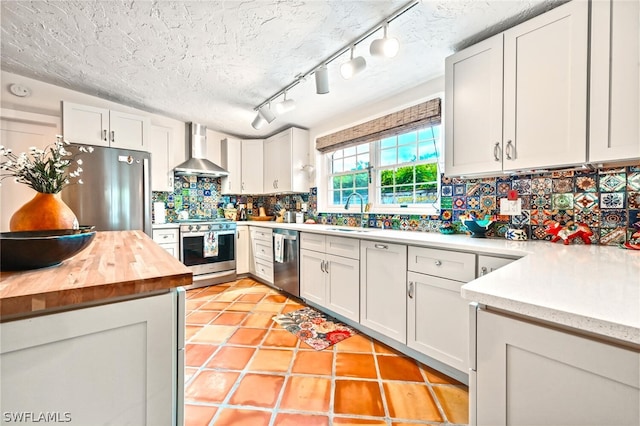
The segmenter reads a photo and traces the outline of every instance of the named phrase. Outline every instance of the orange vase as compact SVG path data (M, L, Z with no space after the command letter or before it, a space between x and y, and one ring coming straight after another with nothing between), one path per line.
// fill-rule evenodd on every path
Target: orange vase
M66 229L78 229L78 222L76 217L72 210L67 206L61 198L60 194L38 193L33 198L14 213L10 220L10 231L17 231L40 230Z

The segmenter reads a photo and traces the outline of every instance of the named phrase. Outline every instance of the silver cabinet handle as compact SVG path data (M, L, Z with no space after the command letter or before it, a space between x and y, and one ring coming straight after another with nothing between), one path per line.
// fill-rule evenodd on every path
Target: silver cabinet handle
M442 264L443 263L439 260L437 260L434 262L436 266L441 266Z
M240 237L240 233L237 233L237 238L239 241Z
M500 142L496 142L494 146L494 157L495 161L499 162L500 160L499 156L499 152Z
M106 141L107 141L107 130L105 129L103 129L103 140Z
M325 272L324 267L325 261L323 261L325 260L321 261L320 268L322 272Z
M511 140L508 140L506 148L506 156L507 160L511 160L515 159L515 148ZM513 157L512 154L512 150L513 152Z
M327 261L325 261L325 273L329 274L329 262Z
M111 142L114 143L115 143L115 131L112 130L111 133Z
M413 281L409 281L408 286L408 294L409 298L413 298L414 296L414 283Z
M374 247L378 249L388 249L388 246L383 244L375 244Z
M485 266L484 265L481 269L480 276L483 276L487 274L488 272L488 268Z
M167 235L163 235L163 239L166 239L170 237Z
M243 181L241 184L241 190L244 191L245 189L245 184Z

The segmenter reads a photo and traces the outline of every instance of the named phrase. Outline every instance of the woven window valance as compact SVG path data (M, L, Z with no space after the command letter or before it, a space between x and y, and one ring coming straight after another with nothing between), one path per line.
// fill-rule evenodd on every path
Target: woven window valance
M393 136L427 126L441 124L441 99L437 98L369 121L316 139L316 149L321 152L326 152L344 148Z

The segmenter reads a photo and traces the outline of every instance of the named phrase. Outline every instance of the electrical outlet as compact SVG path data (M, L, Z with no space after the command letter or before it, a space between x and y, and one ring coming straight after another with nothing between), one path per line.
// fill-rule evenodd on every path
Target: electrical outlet
M500 198L500 215L521 215L521 205L522 201L520 197L515 200L511 200L504 198Z

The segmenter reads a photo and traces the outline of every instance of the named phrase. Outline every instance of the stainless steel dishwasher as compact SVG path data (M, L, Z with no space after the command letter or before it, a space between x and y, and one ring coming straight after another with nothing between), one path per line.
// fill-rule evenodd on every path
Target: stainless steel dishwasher
M299 231L275 228L273 232L274 276L274 286L294 296L299 297L300 293L299 280Z

